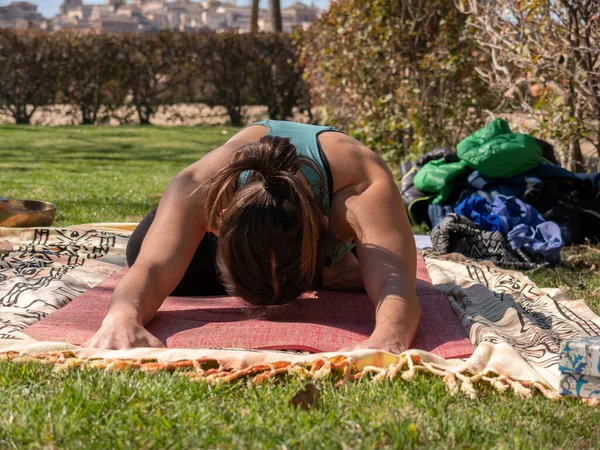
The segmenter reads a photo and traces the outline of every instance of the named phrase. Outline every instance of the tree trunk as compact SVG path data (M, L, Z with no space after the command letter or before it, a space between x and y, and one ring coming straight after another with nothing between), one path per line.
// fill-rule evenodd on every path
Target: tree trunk
M30 116L26 115L17 115L14 117L16 124L21 125L31 125Z
M583 122L583 111L576 105L575 115L577 122L578 126L577 131L577 141L573 148L573 156L575 164L575 173L584 173L587 171L585 165L583 155L581 149L581 142L583 134L582 126Z
M258 26L259 4L259 0L252 0L251 19L251 33L253 34L257 34L258 32Z
M569 143L568 166L568 170L574 173L577 173L581 171L583 167L583 157L581 152L580 141L579 137L572 137Z
M268 111L269 119L272 120L284 120L280 118L280 116L279 111L277 105L269 105L268 107Z
M595 146L597 155L596 156L597 160L596 161L596 172L600 172L600 102L598 103L597 112L597 116L596 135L596 139Z
M229 106L231 107L227 107L228 114L230 118L231 122L231 125L234 126L241 127L242 125L242 111L241 107L237 106Z
M89 112L85 107L81 107L80 109L82 118L81 121L81 125L90 125L94 124L94 120L90 117L90 113Z
M282 23L282 18L281 13L280 0L269 0L270 4L271 22L272 32L283 32Z
M35 110L35 107L29 114L27 111L27 106L22 107L17 107L12 113L14 119L16 124L21 125L31 125L31 118Z
M136 106L137 111L140 124L141 125L151 125L150 119L151 115L152 117L153 111L151 108L142 106Z
M582 133L581 130L581 114L576 101L576 95L574 87L574 77L573 75L569 81L569 92L566 99L566 103L568 107L569 118L575 119L575 123L578 124L574 135L571 135L568 146L567 165L568 170L574 173L578 173L581 169L583 165L583 156L581 152L580 142ZM572 69L573 74L576 69Z

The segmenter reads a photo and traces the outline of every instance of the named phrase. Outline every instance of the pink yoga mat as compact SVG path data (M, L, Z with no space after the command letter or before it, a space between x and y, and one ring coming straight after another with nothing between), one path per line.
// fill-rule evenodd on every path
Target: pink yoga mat
M168 297L153 320L148 325L147 329L171 348L231 348L297 350L316 352L336 351L343 347L355 344L368 338L374 327L375 319L373 305L365 294L354 294L321 291L305 295L293 304L271 307L263 316L255 317L256 310L235 297ZM447 358L467 357L473 353L474 348L468 340L458 319L448 302L431 284L423 260L419 255L417 291L422 308L420 325L412 347L428 351ZM126 271L125 269L106 280L102 285L88 291L60 310L23 331L37 341L61 341L80 345L93 336L100 327L116 284Z

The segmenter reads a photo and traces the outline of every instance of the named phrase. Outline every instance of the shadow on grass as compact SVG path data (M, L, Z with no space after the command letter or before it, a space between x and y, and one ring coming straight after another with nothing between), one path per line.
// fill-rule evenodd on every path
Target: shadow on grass
M132 161L157 161L176 160L191 164L213 149L223 144L235 132L225 127L187 127L183 128L107 127L30 127L14 126L0 126L0 135L3 139L3 148L0 152L0 159L6 163L17 161L21 164L25 161L41 164L53 164L80 160L125 162ZM228 130L226 134L219 133L224 129Z
M179 152L178 154L169 153L159 150L152 152L147 150L137 153L133 151L121 148L111 149L104 148L93 151L95 153L85 153L78 149L76 153L68 153L58 149L54 155L45 153L32 154L26 155L21 154L17 151L0 151L0 159L3 164L31 162L37 166L44 165L65 165L75 163L78 161L86 161L91 162L95 161L102 162L108 161L121 163L126 162L131 162L148 161L155 162L176 161L182 164L191 164L202 158L208 152L200 152L196 153L192 151ZM30 168L20 166L22 170L30 170ZM14 170L11 166L10 170Z
M54 202L57 207L57 213L54 226L58 224L61 226L89 222L109 222L132 221L139 221L150 211L158 205L158 200L149 198L145 201L133 201L123 197L115 198L110 197L105 199L71 200L58 200ZM79 220L70 219L75 216L79 218Z

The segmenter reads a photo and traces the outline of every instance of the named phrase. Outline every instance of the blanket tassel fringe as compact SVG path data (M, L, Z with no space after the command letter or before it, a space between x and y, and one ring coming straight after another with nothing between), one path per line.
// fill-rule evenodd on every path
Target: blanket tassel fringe
M155 373L161 371L174 372L191 380L215 383L225 383L248 377L251 383L258 384L274 379L277 375L290 374L295 375L303 379L316 380L332 376L338 378L338 385L368 377L373 382L396 379L399 375L402 380L411 381L419 371L441 377L451 395L462 393L473 399L477 398L476 383L486 384L499 392L505 392L511 389L521 398L530 398L536 389L548 399L555 400L560 397L556 392L540 383L530 383L513 380L507 377L490 374L468 374L437 367L433 364L422 361L418 355L403 354L398 362L387 367L366 366L358 370L351 358L343 355L327 358L321 358L307 363L293 363L284 361L266 364L260 364L241 369L224 369L213 359L184 360L173 362L161 362L154 360L94 359L83 359L68 351L33 355L21 355L17 352L0 353L0 360L7 360L17 362L36 362L54 365L57 372L78 367L86 367L116 371L135 369Z

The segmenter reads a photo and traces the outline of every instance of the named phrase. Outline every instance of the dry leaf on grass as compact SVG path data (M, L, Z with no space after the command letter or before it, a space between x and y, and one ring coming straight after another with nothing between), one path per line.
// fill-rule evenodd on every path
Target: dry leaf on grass
M307 383L303 388L296 392L290 401L290 404L302 409L307 410L313 407L316 407L319 399L320 393L319 389L312 383Z

